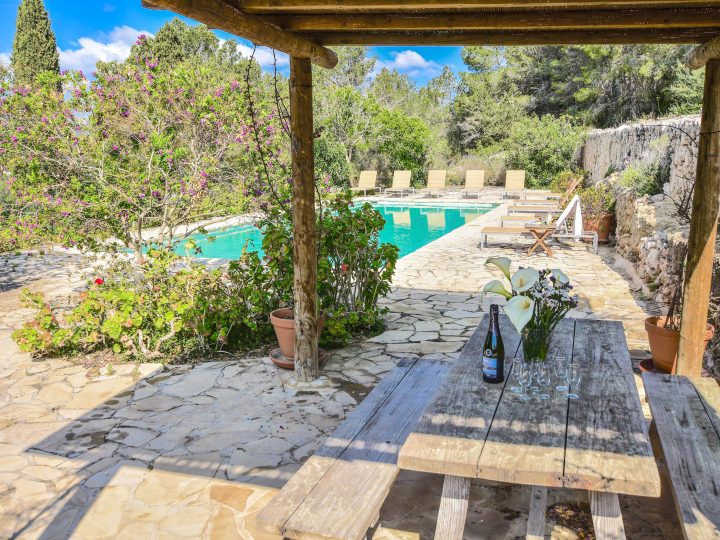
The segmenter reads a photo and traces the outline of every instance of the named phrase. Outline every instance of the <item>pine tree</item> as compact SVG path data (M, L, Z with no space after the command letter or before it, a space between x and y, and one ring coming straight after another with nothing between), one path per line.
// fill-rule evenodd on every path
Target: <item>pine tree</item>
M50 19L44 5L43 0L22 0L18 10L11 62L16 81L23 83L32 83L39 74L46 71L52 71L59 74L59 57L56 39L51 27Z

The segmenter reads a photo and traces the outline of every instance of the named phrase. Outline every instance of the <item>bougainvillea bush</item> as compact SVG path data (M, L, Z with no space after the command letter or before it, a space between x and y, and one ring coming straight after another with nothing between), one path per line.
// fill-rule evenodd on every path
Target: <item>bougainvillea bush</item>
M0 171L3 180L0 194L2 226L1 251L48 243L97 247L97 243L111 237L140 257L144 247L152 245L170 248L190 233L202 231L202 225L187 227L189 223L204 222L246 210L258 177L269 178L278 185L288 184L288 141L282 135L282 125L267 91L254 85L251 91L253 111L249 110L247 81L223 74L208 64L185 63L162 70L151 57L139 61L104 65L91 83L80 73L65 73L58 78L49 74L32 87L15 85L6 70L0 90ZM151 238L147 230L156 229Z

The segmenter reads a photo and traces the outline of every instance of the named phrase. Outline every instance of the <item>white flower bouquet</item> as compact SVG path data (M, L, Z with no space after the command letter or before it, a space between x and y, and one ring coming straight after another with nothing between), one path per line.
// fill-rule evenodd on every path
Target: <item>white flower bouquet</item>
M490 292L502 295L508 300L504 310L514 326L522 336L523 350L527 361L545 361L550 337L554 329L570 310L578 305L578 296L572 293L573 288L567 276L560 269L549 269L537 270L531 267L523 268L510 275L511 260L506 257L492 257L486 260L486 265L494 265L502 271L511 284L510 292L500 280L493 280L485 285L483 292Z

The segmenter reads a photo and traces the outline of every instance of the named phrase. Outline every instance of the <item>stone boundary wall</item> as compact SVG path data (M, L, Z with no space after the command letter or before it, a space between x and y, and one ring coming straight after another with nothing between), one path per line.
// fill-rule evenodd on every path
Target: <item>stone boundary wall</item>
M670 182L665 187L665 194L677 197L688 187L695 175L697 148L695 141L699 133L699 114L662 120L656 120L625 125L615 128L591 131L581 152L581 163L584 169L588 171L590 181L597 183L616 171L622 171L634 162L649 162L666 158L670 163Z

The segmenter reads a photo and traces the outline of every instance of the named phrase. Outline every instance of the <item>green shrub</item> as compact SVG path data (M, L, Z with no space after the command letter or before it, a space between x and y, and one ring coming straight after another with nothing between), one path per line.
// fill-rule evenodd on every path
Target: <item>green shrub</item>
M40 295L22 291L23 304L36 310L35 317L12 335L22 350L41 356L76 355L106 350L138 360L162 360L188 354L221 351L246 351L269 343L273 333L267 315L282 304L291 305L293 298L293 267L292 220L287 213L275 211L263 222L265 259L261 260L257 252L245 252L225 269L212 270L167 251L151 250L142 266L123 258L117 260L90 282L73 307L65 312L52 306ZM356 209L348 192L335 196L319 216L318 292L319 306L326 318L322 339L326 345L349 343L353 334L373 329L378 325L383 311L377 304L378 298L388 292L398 255L397 246L379 243L379 233L384 225L383 217L368 204Z
M663 184L668 180L669 170L667 164L659 160L648 163L644 163L634 164L627 168L619 177L619 184L625 187L631 188L638 196L642 196L646 195L651 196L663 192Z
M367 203L359 207L353 207L351 196L346 192L326 201L317 223L319 239L318 262L318 301L326 319L321 339L323 344L336 345L348 343L354 333L371 330L378 325L383 312L377 305L378 299L389 291L399 251L395 245L379 242L379 233L386 222L381 215ZM292 304L292 243L287 240L292 237L292 221L287 214L276 212L263 223L265 261L279 299L286 304Z
M40 295L23 291L22 298L24 305L37 309L35 318L13 333L13 337L22 350L41 356L74 355L106 349L139 360L161 359L188 353L225 350L246 350L263 344L272 333L266 316L276 303L267 276L256 253L245 253L226 270L209 270L197 263L178 268L181 260L171 252L151 250L144 265L136 266L125 260L117 260L99 277L92 280L74 307L65 313L52 307Z
M597 223L604 215L614 213L616 198L612 187L606 183L600 183L589 187L580 191L580 196L584 217L590 223Z
M587 175L586 171L580 170L564 170L553 177L550 183L550 189L556 193L564 193L576 179L581 178L583 182L580 183L581 186Z

